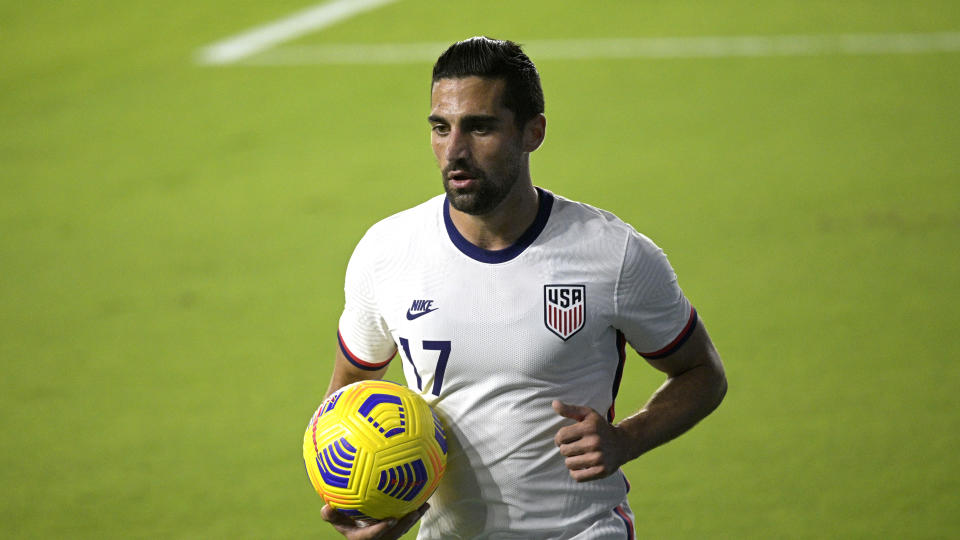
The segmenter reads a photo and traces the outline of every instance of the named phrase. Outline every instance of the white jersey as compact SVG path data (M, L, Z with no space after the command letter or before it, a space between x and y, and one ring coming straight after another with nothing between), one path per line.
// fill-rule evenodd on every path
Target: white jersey
M539 212L533 224L512 247L499 251L486 251L467 242L453 226L444 194L379 222L360 240L348 265L345 283L346 303L339 325L340 346L348 359L360 368L377 370L399 355L408 387L420 391L445 423L449 443L448 470L421 524L420 538L633 538L632 516L625 504L628 485L621 472L593 482L573 482L553 439L558 429L572 422L557 415L551 406L552 399L590 407L611 417L625 358L625 342L648 358L669 354L685 340L696 323L696 314L682 293L666 257L656 245L610 213L539 190Z

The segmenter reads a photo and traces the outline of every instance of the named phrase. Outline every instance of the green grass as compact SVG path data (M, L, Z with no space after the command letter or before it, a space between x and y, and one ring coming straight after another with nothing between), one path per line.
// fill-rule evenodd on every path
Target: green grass
M0 387L0 533L6 538L288 538L336 536L320 518L299 454L302 430L328 383L346 259L367 225L439 192L439 180L427 142L428 66L199 67L191 61L198 47L310 4L286 3L174 2L155 7L123 3L6 3L0 7ZM937 54L736 59L541 61L549 124L547 143L532 159L535 182L561 194L612 210L663 245L726 360L731 389L725 404L693 432L627 466L639 531L647 538L944 538L960 529L957 338L960 253L960 54ZM960 14L950 2L675 2L605 2L588 10L547 2L452 3L408 0L299 39L297 43L448 41L482 33L524 41L558 38L935 31L960 30ZM627 368L618 412L638 407L661 380L634 355Z

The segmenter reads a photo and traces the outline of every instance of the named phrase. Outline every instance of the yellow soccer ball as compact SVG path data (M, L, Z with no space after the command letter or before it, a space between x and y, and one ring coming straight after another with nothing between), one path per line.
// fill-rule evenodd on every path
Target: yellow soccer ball
M435 490L446 468L447 443L442 423L424 399L412 389L387 381L362 381L344 387L325 400L313 415L304 435L303 454L307 472L313 486L328 505L357 520L398 518L420 507Z

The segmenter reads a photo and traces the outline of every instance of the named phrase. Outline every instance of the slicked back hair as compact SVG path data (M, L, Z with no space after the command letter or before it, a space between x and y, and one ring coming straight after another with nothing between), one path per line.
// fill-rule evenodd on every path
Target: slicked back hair
M503 99L503 105L514 113L517 126L521 128L531 119L544 112L544 99L539 74L535 66L518 44L507 40L498 40L485 37L474 37L453 44L439 57L433 69L432 84L441 79L476 76L484 78L505 80L505 89Z

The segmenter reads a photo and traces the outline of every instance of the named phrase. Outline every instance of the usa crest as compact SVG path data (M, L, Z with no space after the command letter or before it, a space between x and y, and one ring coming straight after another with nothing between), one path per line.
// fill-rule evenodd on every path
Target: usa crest
M586 315L585 285L557 285L544 285L544 324L552 332L565 341L575 334L584 327Z

